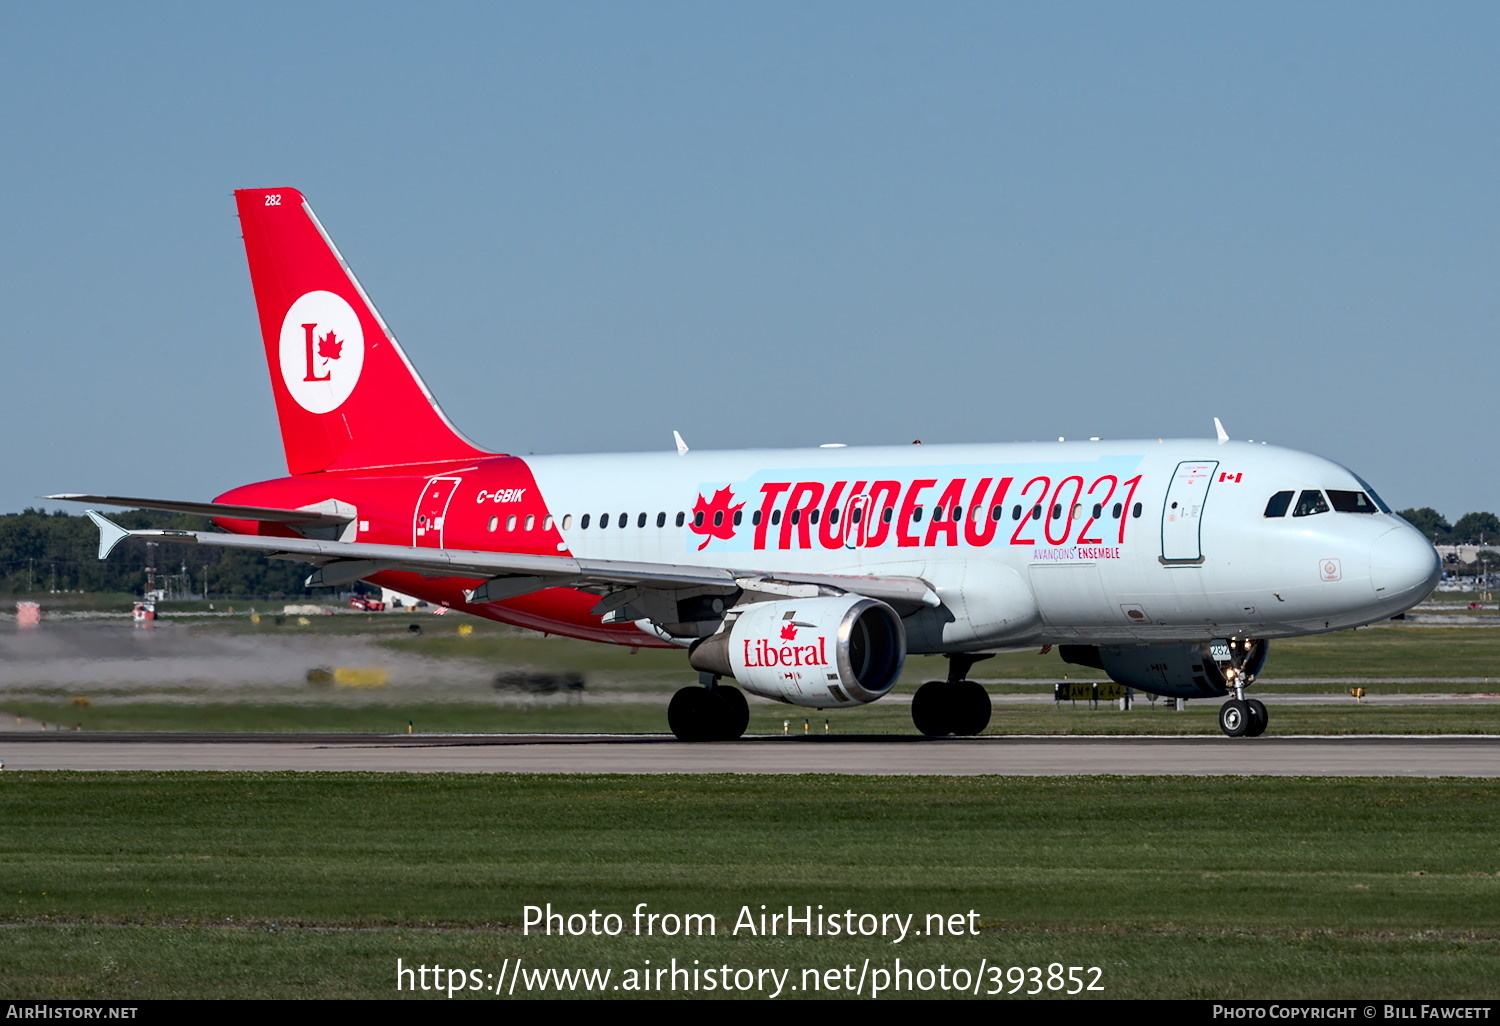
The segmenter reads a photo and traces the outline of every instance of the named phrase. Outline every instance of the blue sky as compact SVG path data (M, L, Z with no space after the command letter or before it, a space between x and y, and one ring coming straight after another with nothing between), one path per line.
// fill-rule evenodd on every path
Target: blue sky
M1431 504L1449 516L1500 508L1492 443L1500 158L1500 7L1477 4L843 4L9 4L0 9L0 80L5 98L0 295L5 315L6 462L0 511L19 510L47 492L80 490L201 499L284 470L230 190L283 185L303 190L453 420L480 444L515 453L665 449L676 427L695 448L1080 437L1210 437L1215 414L1233 434L1312 451L1352 466L1397 507Z

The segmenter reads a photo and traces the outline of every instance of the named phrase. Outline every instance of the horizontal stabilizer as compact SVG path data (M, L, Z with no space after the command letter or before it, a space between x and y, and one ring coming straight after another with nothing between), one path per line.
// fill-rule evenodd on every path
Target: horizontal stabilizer
M130 536L131 532L115 524L96 510L86 510L86 514L100 530L100 540L98 554L100 560L105 559L121 541Z
M258 507L218 503L65 493L43 496L47 499L91 503L118 507L180 513L241 520L278 523L311 527L342 527L350 522L350 518L328 513L305 510Z

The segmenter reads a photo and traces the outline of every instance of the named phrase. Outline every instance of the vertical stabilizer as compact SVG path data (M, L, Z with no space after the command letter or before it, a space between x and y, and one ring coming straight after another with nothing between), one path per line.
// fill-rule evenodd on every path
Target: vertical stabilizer
M244 189L235 193L289 472L298 474L466 459L487 455L458 433L442 412L307 203L296 189Z

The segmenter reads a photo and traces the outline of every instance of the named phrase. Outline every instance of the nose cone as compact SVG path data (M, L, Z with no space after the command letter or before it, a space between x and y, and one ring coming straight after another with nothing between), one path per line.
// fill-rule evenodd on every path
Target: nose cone
M1370 564L1371 580L1379 601L1406 609L1425 598L1436 584L1441 574L1440 562L1432 544L1414 528L1402 524L1377 538L1371 545Z

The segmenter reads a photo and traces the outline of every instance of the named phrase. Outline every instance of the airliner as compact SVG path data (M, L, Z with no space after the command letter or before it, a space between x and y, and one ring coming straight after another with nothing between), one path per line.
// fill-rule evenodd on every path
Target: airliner
M1269 639L1343 630L1396 616L1427 596L1440 575L1433 546L1350 470L1315 455L1228 438L1220 424L1211 439L806 448L705 452L678 443L658 453L521 457L482 450L451 425L307 202L295 189L237 190L236 199L289 473L199 502L69 493L52 498L211 516L219 531L124 530L93 509L103 559L125 537L248 550L314 565L307 585L337 587L364 580L452 609L542 632L619 645L682 649L698 678L671 698L667 724L684 741L736 740L749 724L745 693L820 710L869 704L891 693L908 655L945 655L946 679L923 683L910 703L915 728L928 736L977 735L989 725L992 701L970 674L977 661L999 652L1056 646L1061 657L1140 691L1182 699L1222 699L1219 726L1229 737L1258 737L1269 723L1264 703L1244 696L1265 665Z

